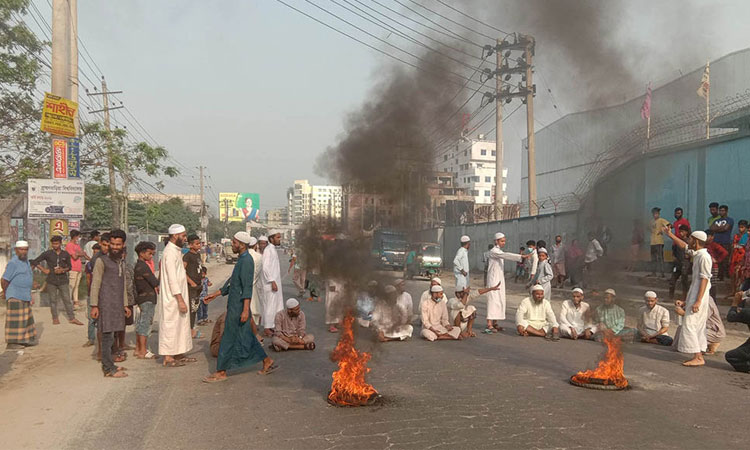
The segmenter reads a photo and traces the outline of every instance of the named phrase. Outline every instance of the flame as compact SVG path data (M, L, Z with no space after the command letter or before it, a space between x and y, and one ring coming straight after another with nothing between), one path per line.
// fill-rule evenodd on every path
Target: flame
M605 385L614 385L621 388L628 387L628 382L624 375L624 360L621 348L622 343L620 337L615 337L611 333L605 335L604 342L607 346L607 350L605 356L598 364L596 369L578 373L571 378L578 383L591 383L593 378Z
M359 352L354 346L354 336L352 326L355 318L348 314L343 323L340 340L331 355L332 360L338 362L339 369L333 372L331 388L328 398L329 401L338 405L353 406L361 406L366 404L377 392L373 387L365 381L365 375L371 370L366 366L371 357L371 353Z

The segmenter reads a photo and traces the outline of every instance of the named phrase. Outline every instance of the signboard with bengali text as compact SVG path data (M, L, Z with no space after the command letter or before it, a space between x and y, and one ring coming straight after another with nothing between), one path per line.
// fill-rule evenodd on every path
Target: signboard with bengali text
M76 136L75 118L78 110L78 103L72 101L46 92L43 107L41 125L41 130L57 136L74 137Z
M58 179L64 179L68 177L68 164L67 160L68 156L68 143L67 139L52 139L52 154L53 174L53 178Z
M84 216L84 203L85 189L83 180L77 179L28 179L28 219L75 219L82 220Z

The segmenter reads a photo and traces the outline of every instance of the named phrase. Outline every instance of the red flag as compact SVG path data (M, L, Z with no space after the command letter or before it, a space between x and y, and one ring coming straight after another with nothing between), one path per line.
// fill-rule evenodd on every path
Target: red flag
M651 83L648 84L646 96L642 105L641 112L641 116L643 120L650 118L651 112L651 106L652 96Z
M708 97L710 90L710 81L709 62L707 62L702 78L700 86L697 91L697 95L704 98Z

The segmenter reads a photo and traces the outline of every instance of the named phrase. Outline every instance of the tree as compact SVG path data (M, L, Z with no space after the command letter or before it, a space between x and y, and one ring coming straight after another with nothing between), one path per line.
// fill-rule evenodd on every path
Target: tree
M0 196L17 193L24 189L28 178L46 176L49 165L49 141L39 129L39 123L41 119L41 106L34 98L37 83L42 73L40 56L47 43L39 40L23 22L22 17L26 14L29 0L1 0L0 5Z
M219 242L223 238L233 236L236 232L243 231L247 228L244 222L227 222L227 231L225 234L225 223L217 218L210 217L208 222L207 237L209 241Z

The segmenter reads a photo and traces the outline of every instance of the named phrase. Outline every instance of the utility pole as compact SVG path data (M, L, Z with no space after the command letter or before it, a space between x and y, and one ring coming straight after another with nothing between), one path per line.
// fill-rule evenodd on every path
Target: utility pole
M501 216L503 195L503 163L504 159L503 130L503 114L502 112L503 100L500 95L496 95L496 157L495 162L496 166L495 177L495 189L494 220L501 220ZM503 65L503 56L501 51L496 50L496 66L497 75L495 76L496 82L496 93L502 92L502 79L500 72ZM503 40L497 39L498 50Z
M535 92L535 88L532 81L533 75L533 58L535 46L535 41L533 37L525 35L526 39L525 53L526 73L526 97L525 101L527 110L527 134L528 156L528 184L529 206L529 215L534 216L538 214L536 184L535 151L534 117L533 102ZM527 88L532 85L532 89Z
M121 108L124 106L109 107L109 94L119 94L123 91L108 91L105 78L102 76L101 86L102 92L87 92L88 96L102 95L102 110L91 111L91 113L104 112L104 117L105 135L107 150L107 160L109 180L110 201L112 214L112 227L122 227L122 222L123 216L127 216L127 214L121 214L120 206L116 183L116 176L114 164L114 156L115 150L113 147L111 136L110 111ZM123 177L124 183L124 190L127 189L127 174ZM127 197L124 202L127 206Z
M68 0L68 12L70 21L69 44L69 71L70 99L78 104L79 98L78 58L78 44L77 21L77 0ZM80 135L80 123L78 113L74 118L74 123L76 131L76 136Z
M206 242L207 240L206 230L207 226L206 207L204 199L204 166L199 166L200 184L200 219L201 239Z

